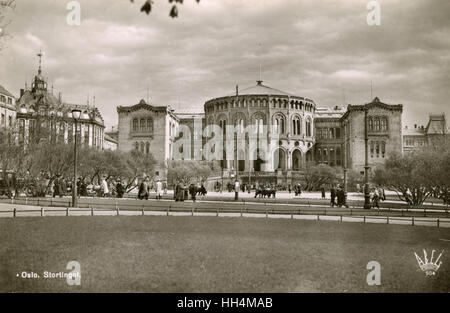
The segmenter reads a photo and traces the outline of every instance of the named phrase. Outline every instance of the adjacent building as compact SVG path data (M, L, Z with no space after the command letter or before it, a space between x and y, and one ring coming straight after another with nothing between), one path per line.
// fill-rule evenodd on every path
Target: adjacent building
M447 125L446 121L445 114L429 114L429 120L426 126L419 126L416 124L412 127L405 126L403 130L403 149L404 153L408 153L426 148L427 147L438 145L444 145L450 142L450 132Z
M16 100L14 96L7 90L2 86L0 84L0 127L12 127L14 123L16 116L16 110L15 106Z
M48 86L42 74L41 65L40 63L38 72L35 76L30 89L26 87L20 90L20 96L16 103L16 113L19 129L18 143L26 145L34 141L39 140L43 137L49 138L52 142L60 142L69 143L73 142L75 133L74 121L72 117L72 110L76 108L82 111L81 117L78 123L78 131L80 135L80 141L82 145L103 149L104 141L104 122L99 110L95 107L89 105L77 104L71 104L63 102L60 95L56 97L52 90L48 90Z
M173 145L180 119L174 114L174 110L169 106L157 106L146 103L143 99L136 104L131 106L117 106L118 120L118 150L128 152L134 149L139 150L143 153L147 154L151 153L158 162L156 169L158 173L167 167L167 160L171 159Z

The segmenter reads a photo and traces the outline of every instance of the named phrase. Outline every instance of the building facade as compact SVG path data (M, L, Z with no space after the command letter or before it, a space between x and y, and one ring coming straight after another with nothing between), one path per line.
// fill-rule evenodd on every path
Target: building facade
M16 117L16 107L15 109L16 100L14 96L7 90L2 86L0 84L0 127L12 127L15 121Z
M78 130L81 144L87 146L99 149L103 149L104 139L104 122L99 110L92 106L66 103L61 100L61 96L57 97L53 95L53 91L49 91L47 84L42 74L41 65L39 65L38 73L35 77L29 90L26 85L25 88L20 90L20 96L16 103L16 115L19 128L19 134L18 138L19 144L26 145L33 141L40 140L43 136L47 137L54 142L63 142L67 144L72 143L74 139L75 133L74 121L72 117L72 110L76 108L82 111L81 117L78 123Z
M171 159L172 154L173 144L179 124L179 118L174 114L173 109L169 106L157 106L151 105L142 100L139 103L131 106L117 106L118 120L118 150L128 152L134 149L139 150L143 153L147 154L151 153L158 163L156 167L157 172L163 171L166 168L167 160Z
M421 150L431 146L447 144L450 142L450 132L448 126L446 122L445 114L430 114L428 122L426 126L419 126L414 124L414 128L406 126L403 130L403 149L404 153L412 153L410 152Z
M345 108L318 108L312 99L292 94L266 86L261 80L255 86L240 90L236 87L236 93L206 101L203 108L204 113L176 113L168 106L153 106L142 101L138 104L127 107L118 107L119 120L118 133L118 150L125 151L138 149L146 153L152 153L155 158L165 163L171 159L201 159L204 155L205 143L208 139L204 132L205 128L212 125L218 126L221 133L221 156L216 158L221 164L223 176L231 180L238 176L242 182L269 182L274 184L289 185L301 180L302 174L308 165L317 163L349 168L360 172L364 171L365 127L367 121L369 144L369 163L372 169L381 164L392 153L402 153L403 140L402 135L402 105L392 105L381 102L377 97L365 105L349 105ZM183 129L188 129L189 138L183 133ZM245 134L238 138L243 129ZM251 141L256 138L256 145ZM233 133L230 138L230 129Z

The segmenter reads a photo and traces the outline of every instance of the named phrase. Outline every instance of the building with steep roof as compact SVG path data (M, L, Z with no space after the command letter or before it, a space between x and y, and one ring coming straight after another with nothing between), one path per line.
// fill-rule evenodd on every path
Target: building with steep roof
M19 143L27 145L29 142L40 140L44 137L56 142L60 142L69 143L73 142L75 133L74 121L72 117L72 110L76 108L82 111L81 117L78 123L78 132L80 132L80 144L99 149L103 149L104 139L104 121L99 110L95 107L88 104L72 104L63 102L60 95L57 97L53 94L53 90L49 91L47 83L42 75L41 62L40 58L38 73L34 77L31 88L26 88L20 90L20 96L16 103L17 118L19 129ZM37 55L41 58L41 53Z
M448 126L446 122L445 114L430 114L428 122L426 126L419 126L416 124L413 128L406 126L403 130L403 149L404 153L408 153L420 150L428 147L441 145L446 144L450 141L450 132Z

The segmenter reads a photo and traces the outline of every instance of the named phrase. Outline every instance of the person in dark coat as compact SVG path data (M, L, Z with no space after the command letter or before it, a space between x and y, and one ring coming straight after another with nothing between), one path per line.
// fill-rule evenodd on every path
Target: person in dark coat
M58 177L54 180L54 184L53 197L58 196L60 196L61 198L62 194L61 181L60 177Z
M119 179L117 182L116 188L117 198L123 198L123 197L125 190L123 185L121 181Z
M335 200L336 196L336 190L334 186L334 184L331 188L330 192L330 196L331 200L330 203L331 207L334 207L336 204Z
M345 205L345 197L343 188L341 188L340 185L337 191L337 203L338 207L343 207L341 206Z
M322 184L321 191L321 195L322 199L325 199L326 198L325 189L325 188Z
M193 183L189 185L189 193L191 196L192 201L195 202L196 202L197 187Z

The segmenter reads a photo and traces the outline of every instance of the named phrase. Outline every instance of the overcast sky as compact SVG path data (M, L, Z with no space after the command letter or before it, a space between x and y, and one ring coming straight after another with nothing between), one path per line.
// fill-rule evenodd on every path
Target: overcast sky
M151 14L147 15L138 11L145 0L135 0L134 5L128 0L81 0L81 26L69 26L66 21L68 0L17 0L16 9L7 15L11 22L6 31L12 36L5 39L0 54L0 84L17 96L27 80L29 85L37 70L39 49L44 50L43 73L54 86L55 94L61 91L63 100L73 103L86 103L88 95L96 97L96 102L108 126L117 124L116 106L136 104L141 98L146 99L148 85L151 104L171 105L177 110L203 111L203 103L209 99L233 93L237 83L241 89L252 86L259 77L259 68L261 63L263 84L288 92L313 99L319 107L341 105L345 103L360 104L370 101L370 85L373 80L373 97L377 96L384 102L404 105L403 124L426 124L429 113L445 112L450 119L450 0L381 0L381 26L368 26L366 19L368 13L366 0L301 1L296 0L202 0L198 5L195 0L186 0L179 8L179 17L175 19L169 17L170 6L167 0L155 0Z

